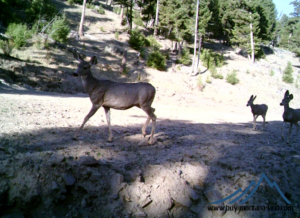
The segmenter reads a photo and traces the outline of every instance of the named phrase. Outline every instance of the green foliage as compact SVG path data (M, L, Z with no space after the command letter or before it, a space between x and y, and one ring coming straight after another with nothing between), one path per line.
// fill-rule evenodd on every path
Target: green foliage
M202 61L204 66L210 69L223 66L224 64L224 59L223 55L220 54L209 49L203 49L200 58Z
M129 44L133 49L138 50L142 47L145 46L149 46L150 44L146 37L144 36L145 35L138 30L136 29L131 31L131 35L128 42Z
M114 7L113 10L113 12L119 15L121 14L121 8L119 7Z
M105 12L104 8L100 5L97 11L98 13L104 15L105 13Z
M143 27L144 25L142 18L138 12L139 11L135 11L134 14L134 16L133 21L135 25Z
M205 86L203 83L202 78L202 77L200 74L197 78L197 85L198 89L202 92L204 90Z
M274 73L273 68L270 72L270 76L274 76L275 75L275 71Z
M42 17L48 20L49 19L54 16L57 12L57 10L54 4L49 0L32 0L28 8L25 10L27 18L27 23L32 23L36 20L40 19L40 17Z
M150 35L146 38L149 43L149 44L153 49L158 50L162 47L160 43L158 43L156 39L153 35Z
M231 73L227 74L226 80L228 84L229 83L233 85L234 85L239 83L239 79L237 78L237 74L235 70Z
M188 66L192 64L192 60L190 56L189 49L185 48L184 49L183 47L182 52L178 60L176 60L176 63L178 63L182 64L186 66Z
M12 52L14 47L14 43L10 40L0 40L0 48L3 52L5 54L3 55L10 56Z
M118 41L119 40L119 36L120 34L117 30L115 33L115 37Z
M91 4L87 3L86 6L86 8L91 9L95 9L95 5L93 4Z
M284 70L282 80L287 83L293 83L294 80L293 75L292 63L289 61L285 69Z
M105 32L104 28L101 26L100 28L101 32Z
M74 0L68 0L67 3L71 6L73 6L75 4Z
M154 51L150 53L147 60L147 66L158 70L165 70L166 66L166 59L164 55L158 51Z
M206 79L206 83L211 84L212 83L210 75L207 75Z
M8 27L6 33L12 40L14 44L14 47L17 49L25 45L26 44L26 40L30 38L32 34L32 32L28 30L27 26L25 24L21 24L11 23Z
M67 37L70 31L69 23L68 22L64 13L62 16L56 16L54 21L49 31L49 33L50 37L54 39L54 40L59 42L63 42L63 43L67 41Z
M213 67L210 69L211 75L214 79L223 79L223 75L220 73L218 73L217 68Z

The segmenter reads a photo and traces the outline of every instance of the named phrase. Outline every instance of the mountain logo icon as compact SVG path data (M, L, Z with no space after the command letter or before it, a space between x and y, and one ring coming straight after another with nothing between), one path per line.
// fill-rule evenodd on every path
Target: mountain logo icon
M271 183L267 176L263 173L260 178L257 184L256 182L252 180L248 187L243 192L241 188L240 188L232 194L220 200L210 203L211 204L218 204L223 202L234 197L235 197L233 200L228 203L229 204L233 204L239 200L246 194L250 191L251 187L255 186L254 187L253 189L247 197L238 204L243 204L248 201L257 190L263 180L265 180L268 184L271 187L276 189L280 195L285 201L288 204L292 204L284 195L277 184L276 183L276 182ZM240 193L242 194L239 194Z

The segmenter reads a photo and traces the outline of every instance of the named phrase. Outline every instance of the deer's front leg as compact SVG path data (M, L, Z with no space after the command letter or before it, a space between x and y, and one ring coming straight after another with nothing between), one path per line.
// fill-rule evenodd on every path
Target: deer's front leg
M90 111L84 119L83 123L82 124L78 130L75 134L75 136L73 137L77 138L79 133L86 123L97 111L97 110L101 107L97 105L93 105Z
M110 114L110 108L104 107L105 112L106 116L106 118L108 126L109 134L108 141L111 142L113 138L112 130L111 129Z

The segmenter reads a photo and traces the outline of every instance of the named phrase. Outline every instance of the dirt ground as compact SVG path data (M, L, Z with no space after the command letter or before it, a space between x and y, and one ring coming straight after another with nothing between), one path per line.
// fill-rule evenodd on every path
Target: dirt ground
M106 15L99 15L87 10L86 38L84 45L71 38L68 46L74 46L88 56L97 55L100 64L92 69L95 77L130 82L140 80L150 82L156 89L156 97L153 104L157 118L156 141L155 145L147 145L141 133L141 128L147 118L145 113L137 107L123 111L111 110L111 116L114 138L113 142L107 142L108 132L104 111L102 108L88 121L77 140L73 139L74 134L91 108L91 103L81 84L80 79L71 77L77 63L69 52L52 47L49 51L35 49L27 63L2 57L0 75L10 73L12 79L3 76L0 83L0 217L190 217L300 217L300 164L299 139L294 128L289 145L281 139L281 131L283 107L279 105L287 88L295 95L290 107L300 108L300 93L295 84L289 85L281 82L282 72L288 61L292 61L295 78L298 78L298 59L286 51L277 49L265 59L252 64L246 59L235 54L233 49L225 46L221 47L225 58L225 66L218 70L225 76L236 69L241 83L233 86L222 80L212 79L212 84L207 84L202 93L198 88L199 76L190 76L188 67L178 65L173 70L169 61L166 73L144 67L142 60L140 66L133 65L136 52L128 48L126 34L122 32L120 41L115 40L114 33L118 27L119 18L111 12L106 11ZM264 180L250 199L244 204L224 202L216 206L227 206L226 210L210 210L211 203L229 196L239 189L246 190L253 180L256 184L264 173L271 183ZM253 132L251 110L246 104L251 94L258 95L256 102L268 104L266 131L262 131L262 117L258 118L257 130ZM108 45L116 45L128 49L130 70L128 75L119 75L118 70L122 55L103 52ZM80 18L80 6L70 7L63 5L68 15L72 17L75 24ZM29 48L18 52L21 60L30 54ZM272 182L277 184L288 202L280 194ZM206 72L200 75L204 82L209 72ZM237 206L239 211L231 211L229 206ZM161 41L166 47L171 46L169 42ZM284 137L288 132L288 124L284 129ZM241 206L249 206L247 210L241 210ZM99 30L102 25L107 33ZM151 124L147 130L149 138ZM269 75L272 69L275 75ZM249 196L248 192L241 200Z

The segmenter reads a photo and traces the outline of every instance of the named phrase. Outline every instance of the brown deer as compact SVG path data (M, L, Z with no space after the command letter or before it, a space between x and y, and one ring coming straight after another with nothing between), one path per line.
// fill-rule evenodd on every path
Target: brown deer
M257 129L256 128L256 120L260 114L263 118L263 130L265 130L265 123L266 115L268 108L269 107L265 104L257 105L253 104L253 103L257 96L253 97L253 95L252 94L247 104L248 107L250 105L253 116L253 130Z
M293 124L294 125L298 128L297 129L296 136L298 136L299 127L298 123L300 120L300 109L294 109L289 107L289 103L293 98L293 94L289 94L289 93L288 89L285 93L284 98L283 98L281 103L279 104L282 106L284 106L283 121L283 123L281 129L281 136L282 140L284 140L283 133L283 128L285 123L290 123L289 133L288 135L287 144L289 144L290 135Z
M108 125L109 134L108 141L112 141L113 137L110 121L110 109L125 110L131 108L135 106L145 111L148 116L147 120L142 128L142 133L145 138L146 134L146 130L151 118L152 122L152 127L149 144L155 143L153 137L155 133L156 123L156 117L154 113L155 109L150 106L155 98L156 90L151 84L147 83L121 83L108 80L99 80L94 77L91 72L91 67L96 64L97 64L97 60L96 56L91 57L89 62L86 62L77 51L73 48L73 55L75 59L79 61L78 67L73 76L80 76L82 80L84 88L89 95L90 99L92 103L92 107L90 111L84 119L83 123L75 134L75 138L77 138L79 133L84 126L87 121L94 115L101 106L104 108Z

